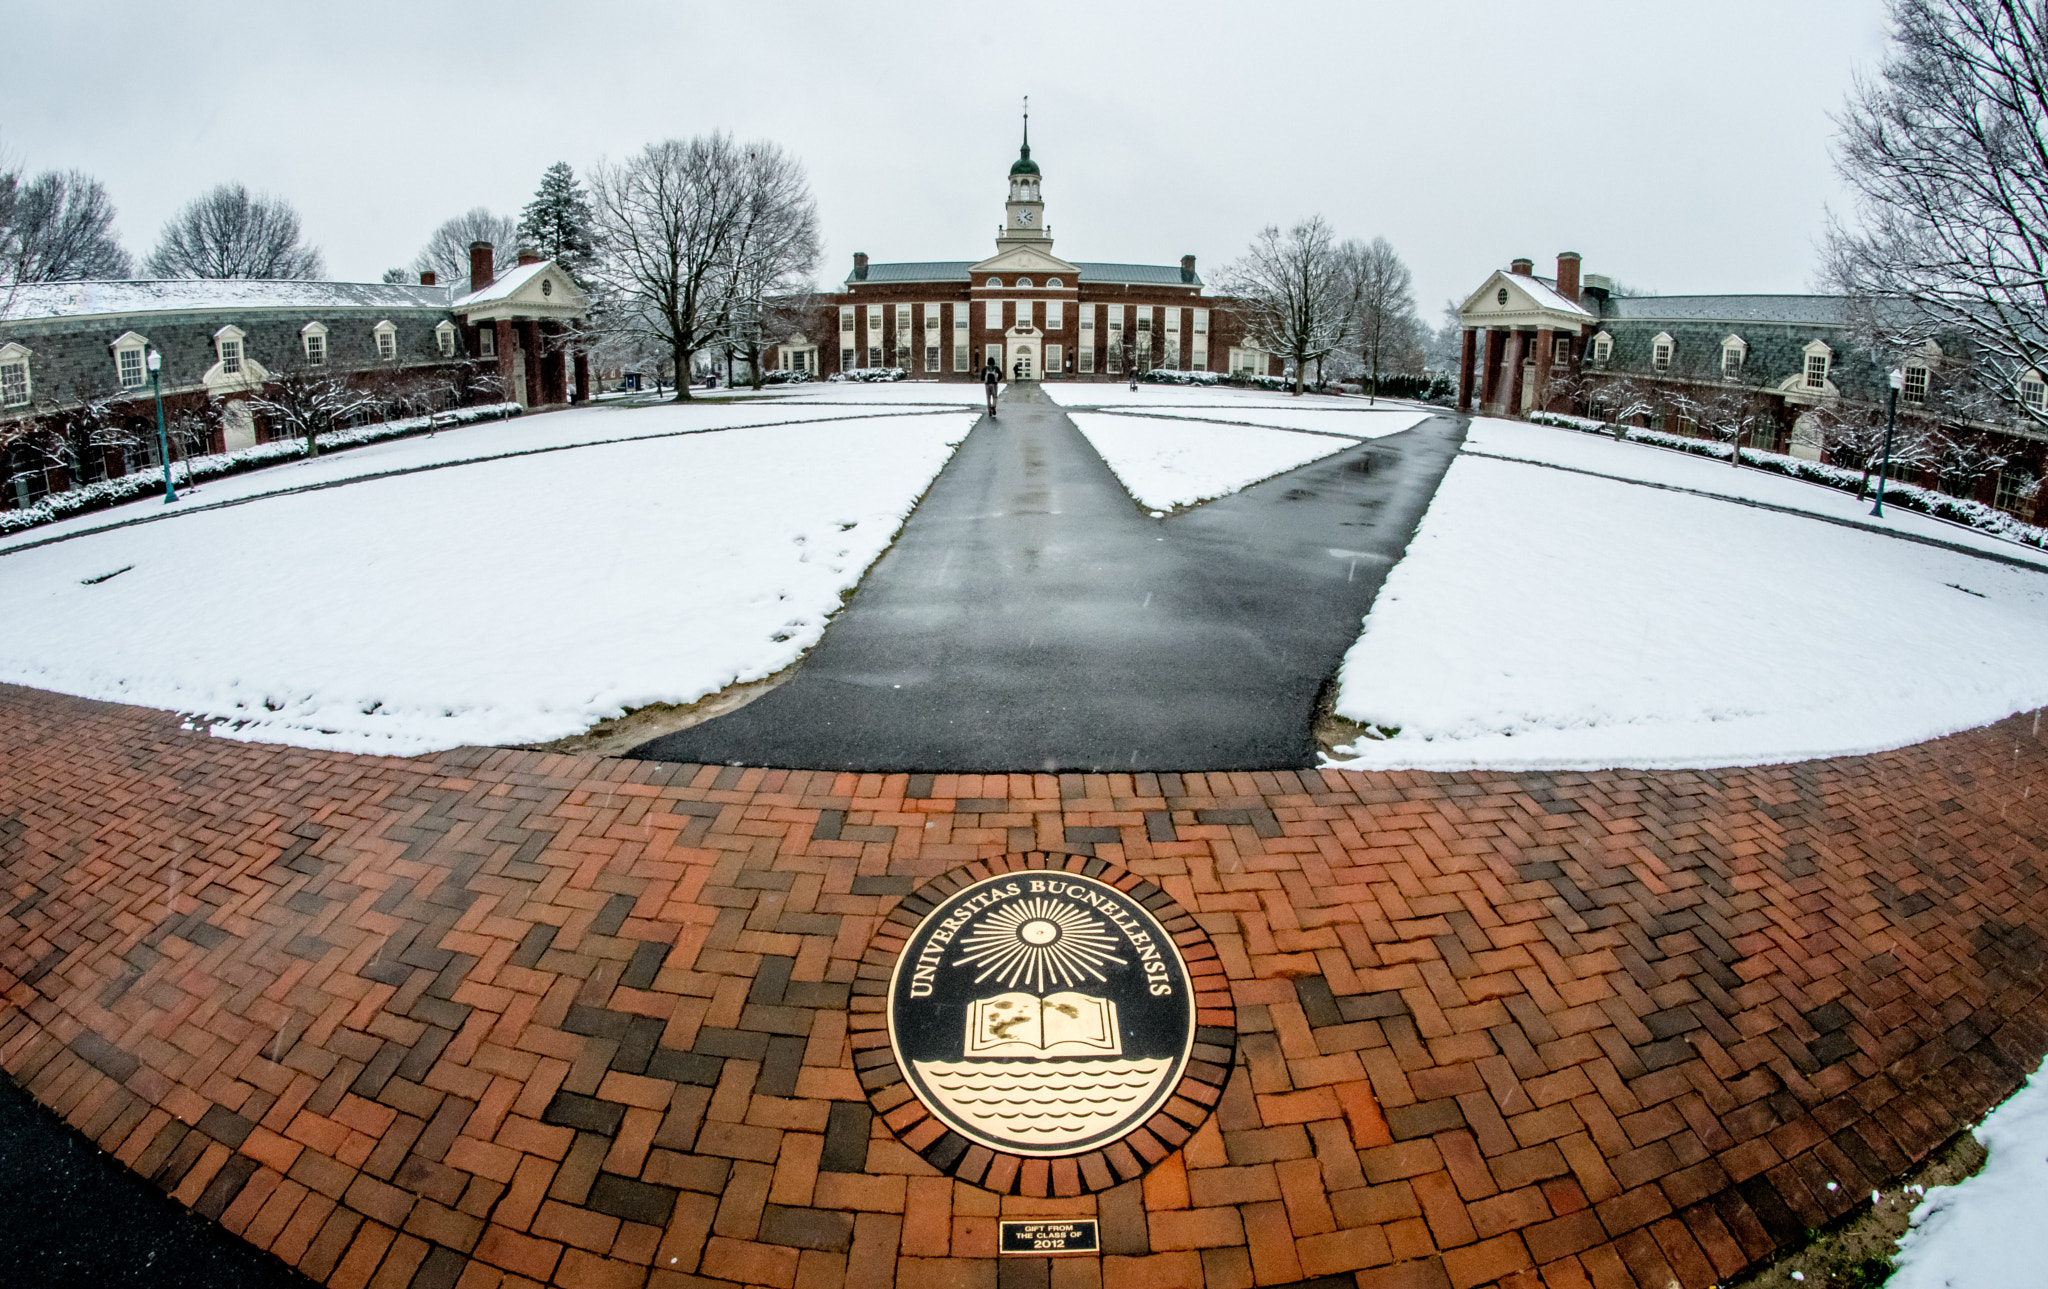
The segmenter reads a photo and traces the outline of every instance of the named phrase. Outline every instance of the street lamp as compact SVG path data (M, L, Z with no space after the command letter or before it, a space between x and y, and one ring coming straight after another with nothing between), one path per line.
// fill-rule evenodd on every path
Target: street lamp
M1888 378L1889 391L1887 425L1875 504L1872 513L1874 517L1883 517L1882 506L1896 417L1896 410L1899 393L1904 383L1904 371L1900 368L1895 368L1890 371Z
M166 504L175 502L176 496L171 470L160 385L161 354L154 347L147 353L147 367L149 371L156 407L160 457L163 466Z

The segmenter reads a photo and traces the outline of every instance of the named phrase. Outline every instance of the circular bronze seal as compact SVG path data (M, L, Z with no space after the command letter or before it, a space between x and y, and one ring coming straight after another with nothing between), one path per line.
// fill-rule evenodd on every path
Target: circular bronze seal
M1235 1052L1234 1012L1216 953L1193 919L1160 887L1102 860L1033 854L980 863L945 875L905 898L893 912L869 950L855 1013L856 1064L871 1100L895 1133L936 1167L989 1189L1044 1195L1100 1190L1140 1175L1192 1136L1218 1100Z

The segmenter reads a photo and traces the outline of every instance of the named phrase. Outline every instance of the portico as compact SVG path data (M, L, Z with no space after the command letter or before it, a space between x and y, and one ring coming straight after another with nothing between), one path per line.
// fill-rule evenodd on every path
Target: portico
M1577 371L1585 360L1584 346L1596 323L1594 315L1578 303L1580 255L1569 251L1559 255L1555 285L1533 276L1533 261L1517 258L1507 270L1496 271L1461 306L1458 313L1464 330L1458 378L1460 411L1472 411L1475 392L1482 411L1497 415L1511 415L1548 408L1553 374Z
M492 246L478 242L471 247L471 292L455 301L451 309L471 329L473 353L495 358L505 397L529 407L570 402L568 336L570 325L588 316L589 297L557 263L530 251L520 251L518 266L502 278L493 279ZM588 357L579 350L573 354L574 402L589 399Z

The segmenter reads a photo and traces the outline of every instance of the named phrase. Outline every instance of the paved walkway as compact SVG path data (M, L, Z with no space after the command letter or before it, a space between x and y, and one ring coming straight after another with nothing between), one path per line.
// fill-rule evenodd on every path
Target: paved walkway
M1335 673L1388 569L1399 557L1463 438L1463 419L1449 416L1356 447L1175 517L1155 521L1138 507L1066 413L1034 385L1010 385L997 420L982 419L942 472L904 529L792 680L739 711L636 748L634 756L673 761L863 770L1112 771L1310 767L1317 759L1311 731L1319 692Z
M0 1063L36 1097L171 1196L330 1286L1100 1286L1708 1286L1842 1214L2011 1090L2047 1045L2048 750L2035 716L1880 756L1724 772L891 775L724 768L474 750L406 761L243 744L181 730L172 715L0 686ZM946 871L1018 863L1121 866L1156 882L1205 929L1227 981L1239 1046L1215 1111L1141 1179L1075 1196L1057 1169L954 1181L911 1150L930 1139L871 1106L861 1075L876 1068L873 953L906 891ZM1101 1257L996 1259L995 1219L1032 1213L1100 1218Z

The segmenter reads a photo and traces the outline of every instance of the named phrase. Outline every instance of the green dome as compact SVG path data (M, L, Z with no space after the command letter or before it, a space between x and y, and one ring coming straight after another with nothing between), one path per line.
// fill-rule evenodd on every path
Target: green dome
M1041 173L1037 164L1030 159L1030 150L1027 142L1021 148L1020 157L1012 166L1009 173L1014 176L1022 174L1037 175Z

